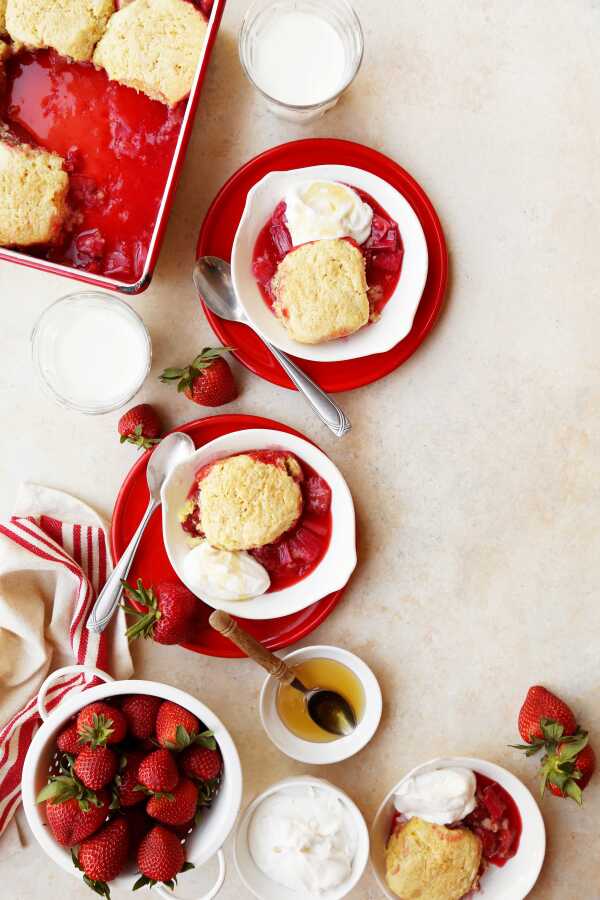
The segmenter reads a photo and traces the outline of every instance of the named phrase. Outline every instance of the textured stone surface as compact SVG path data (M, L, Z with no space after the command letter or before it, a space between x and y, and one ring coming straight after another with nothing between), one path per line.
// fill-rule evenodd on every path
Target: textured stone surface
M264 112L238 66L236 36L246 0L230 0L208 77L181 185L154 283L135 303L153 333L154 369L139 399L157 403L170 426L196 417L198 409L155 380L164 365L187 362L212 337L194 298L189 272L200 221L218 186L246 159L273 144L310 134L345 137L375 146L401 162L427 188L445 226L453 261L447 311L426 344L405 367L378 384L339 398L354 421L354 432L339 444L314 420L299 397L277 389L236 368L243 395L229 409L278 417L312 435L342 468L354 493L360 526L360 566L342 605L308 642L338 643L362 655L381 679L386 708L380 732L364 753L342 765L316 770L350 792L370 820L382 795L413 765L441 753L466 753L506 764L534 788L534 766L506 747L516 738L516 712L529 684L541 681L563 693L600 744L598 560L600 545L600 291L599 118L600 3L595 0L527 0L523 2L428 0L419 3L355 0L366 30L367 52L362 73L340 105L309 130L281 122ZM116 442L116 415L79 418L52 404L37 388L29 361L29 334L38 315L52 300L75 289L75 284L0 263L0 295L4 312L0 332L0 413L4 428L0 473L0 512L9 513L18 481L25 476L79 494L106 515L136 452ZM144 646L135 650L138 675L166 680L203 698L231 727L243 756L247 799L279 777L307 770L280 754L264 737L255 708L262 675L246 662L213 661L175 649ZM550 837L547 861L534 900L599 900L600 866L595 837L600 826L600 778L587 792L584 809L547 797L542 806ZM81 900L90 894L32 847L0 864L0 876L17 900L37 900L44 885L49 896ZM246 900L229 855L230 869L222 900ZM350 900L375 900L380 894L368 874ZM179 894L190 898L199 875L182 878Z

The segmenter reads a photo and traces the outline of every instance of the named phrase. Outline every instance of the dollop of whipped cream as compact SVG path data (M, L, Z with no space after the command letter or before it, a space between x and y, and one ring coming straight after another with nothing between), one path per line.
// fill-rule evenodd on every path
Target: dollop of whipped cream
M270 577L265 568L246 551L230 551L218 549L203 540L188 553L183 562L183 571L186 582L195 593L208 600L242 601L262 595L267 591L270 585Z
M290 187L285 196L287 225L294 246L317 240L350 237L358 244L364 243L371 233L373 210L368 204L364 203L353 189L341 183L322 180L324 181L308 181Z
M328 891L344 883L351 876L353 859L356 853L357 838L351 814L341 800L329 791L308 786L300 786L296 788L286 788L266 798L258 807L251 820L248 831L249 850L258 868L271 880L292 890L315 895Z
M417 817L434 824L449 825L461 821L476 808L476 776L470 769L458 768L444 768L416 775L406 780L396 792L394 799L396 810L408 818Z

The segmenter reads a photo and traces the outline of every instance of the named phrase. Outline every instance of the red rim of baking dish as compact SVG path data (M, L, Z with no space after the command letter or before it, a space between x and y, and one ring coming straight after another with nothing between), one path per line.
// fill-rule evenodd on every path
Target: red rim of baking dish
M399 191L412 206L422 225L426 238L429 257L429 269L425 287L410 334L389 351L354 360L324 363L295 358L302 369L326 391L335 392L356 389L385 377L409 359L431 331L442 309L448 276L448 255L442 226L432 203L416 180L395 161L373 149L350 141L326 138L294 141L271 148L250 160L234 173L219 191L208 210L200 231L196 256L213 255L229 261L234 238L245 204L248 191L269 172L325 164L339 164L355 166L378 175ZM244 325L228 322L214 315L202 301L203 309L211 327L224 345L233 347L236 358L253 373L279 386L293 389L292 383L257 335Z
M266 620L239 620L248 631L269 649L275 650L287 647L314 631L331 613L343 597L346 586L299 612L288 616ZM133 466L124 480L115 503L110 534L111 553L114 563L121 557L135 530L148 503L148 490L146 480L146 469L151 453L145 453ZM159 508L153 515L141 541L128 579L129 583L134 583L141 577L146 587L164 580L179 581L167 558L162 536L161 510ZM190 435L198 447L224 434L254 428L277 429L311 441L306 435L276 420L241 414L224 414L198 419L174 429ZM206 606L196 638L182 646L192 651L209 656L228 658L244 658L244 654L228 640L212 630L206 621L213 609Z

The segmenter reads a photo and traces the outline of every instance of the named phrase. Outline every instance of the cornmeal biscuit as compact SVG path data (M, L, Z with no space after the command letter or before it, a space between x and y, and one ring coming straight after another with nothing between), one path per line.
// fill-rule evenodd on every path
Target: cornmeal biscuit
M482 855L482 846L479 837L466 828L448 828L430 823L418 818L412 818L407 822L400 825L391 837L386 850L386 881L391 891L404 900L460 900L475 887L478 878Z
M134 0L113 15L109 22L105 35L99 43L94 54L94 63L106 70L110 79L131 87L172 107L189 94L208 26L198 10L186 0Z
M341 239L327 239L305 244L287 254L279 265L272 282L272 288L275 296L274 311L294 340L302 343L313 344L352 334L369 322L369 307L364 259L359 249L348 241Z
M79 61L87 61L91 59L95 45L103 34L109 19L114 10L114 0L7 0L6 11L6 27L12 38L31 48L52 47L63 55Z
M68 174L64 171L62 158L57 155L14 142L0 134L0 245L23 246L51 242L58 237L67 212L66 199L69 183Z
M0 35L4 34L6 29L6 12L7 0L0 0Z
M297 479L300 472L298 461L292 456L282 458L280 464L263 462L249 455L242 454L219 461L211 467L199 486L199 503L201 528L210 544L217 548L233 551L257 548L273 542L294 525L302 511L302 493Z

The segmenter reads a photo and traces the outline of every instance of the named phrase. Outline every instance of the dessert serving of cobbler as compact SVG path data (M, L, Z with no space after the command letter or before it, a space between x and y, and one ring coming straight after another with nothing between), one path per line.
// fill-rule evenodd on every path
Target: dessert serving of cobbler
M307 344L316 344L350 335L377 319L398 285L403 259L403 246L398 225L366 191L336 181L314 180L292 185L260 232L253 252L253 273L265 301L295 341Z
M327 550L331 536L331 489L323 478L295 454L282 450L253 450L219 459L201 467L197 472L186 502L179 512L180 525L186 533L190 549L183 563L186 583L204 600L245 600L289 587L307 576L317 567Z

